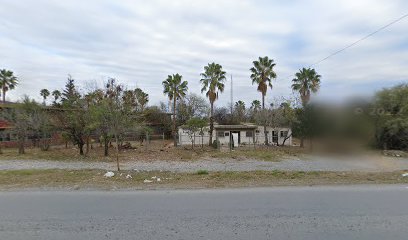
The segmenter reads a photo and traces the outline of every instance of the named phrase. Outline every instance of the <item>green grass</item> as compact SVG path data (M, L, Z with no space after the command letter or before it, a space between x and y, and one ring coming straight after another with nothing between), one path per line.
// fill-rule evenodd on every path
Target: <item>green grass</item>
M210 173L206 170L198 170L197 173L197 175L207 175Z

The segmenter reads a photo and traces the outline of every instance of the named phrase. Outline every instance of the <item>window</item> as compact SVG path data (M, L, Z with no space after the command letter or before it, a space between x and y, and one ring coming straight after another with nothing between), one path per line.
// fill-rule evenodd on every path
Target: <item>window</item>
M229 132L225 132L224 136L227 137L231 136L230 135L230 133Z
M223 137L224 137L224 132L220 131L217 132L217 137L220 137L218 138Z
M272 142L274 143L278 143L278 131L272 131Z
M286 138L288 135L288 131L281 131L280 133L280 137L282 137Z
M246 137L253 137L253 131L246 131Z
M261 132L258 130L255 131L257 135L258 134Z

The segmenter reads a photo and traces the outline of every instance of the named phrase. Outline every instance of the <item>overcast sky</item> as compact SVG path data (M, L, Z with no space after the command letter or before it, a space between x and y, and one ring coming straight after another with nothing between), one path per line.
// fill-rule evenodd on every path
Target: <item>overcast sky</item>
M292 95L290 88L292 76L299 68L309 65L344 47L384 25L408 13L408 1L360 0L329 1L325 0L301 1L223 0L154 0L144 1L126 0L122 1L86 0L55 1L47 0L0 0L0 68L12 69L20 80L19 86L8 94L8 100L18 100L25 93L40 100L39 89L62 89L69 73L84 90L90 81L101 83L111 76L131 88L139 87L149 93L152 105L164 99L161 82L170 74L179 73L188 81L190 92L200 93L199 81L204 65L213 61L222 65L228 74L232 74L234 82L234 100L242 99L248 104L254 99L260 99L260 95L249 79L251 62L261 55L275 59L277 76L273 90L268 90L267 97L270 102L276 97ZM354 94L367 95L379 89L406 82L408 78L408 17L356 46L314 67L322 77L322 87L315 99L338 100ZM220 97L218 105L227 104L230 98L229 80L225 92Z

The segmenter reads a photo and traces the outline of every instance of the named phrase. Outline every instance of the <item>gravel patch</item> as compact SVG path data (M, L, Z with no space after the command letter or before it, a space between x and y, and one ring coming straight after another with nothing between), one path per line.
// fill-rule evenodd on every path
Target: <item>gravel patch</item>
M228 159L205 159L193 161L152 161L122 162L121 169L126 170L153 171L194 172L200 169L204 169L210 171L253 171L260 170L269 171L273 170L288 171L349 171L376 172L406 170L408 169L408 158L398 158L377 156L373 157L345 158L334 158L310 156L305 156L301 158L296 158L284 159L279 162L271 162L249 159L244 160ZM116 170L116 163L94 162L70 162L54 161L32 160L0 160L0 170L42 169L71 169L75 170L82 169L97 169Z

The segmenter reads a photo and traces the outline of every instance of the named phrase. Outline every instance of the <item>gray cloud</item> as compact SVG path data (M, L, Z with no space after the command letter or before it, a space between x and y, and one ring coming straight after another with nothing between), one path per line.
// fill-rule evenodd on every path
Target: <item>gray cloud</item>
M235 97L248 102L260 97L249 79L251 62L259 56L270 56L276 60L278 77L273 90L268 92L268 99L291 94L290 85L291 75L300 68L311 64L404 14L403 9L408 9L407 1L353 0L339 1L252 1L248 0L198 1L177 0L171 1L160 0L146 1L53 1L49 0L29 1L3 0L0 12L0 67L14 70L20 79L20 86L7 96L15 101L25 93L39 98L39 92L41 88L63 89L67 74L71 74L84 89L88 81L102 81L108 77L115 77L130 87L141 87L151 94L153 104L165 99L162 93L161 83L167 75L178 72L189 82L190 91L199 93L199 74L207 63L214 61L223 65L226 71L234 77ZM352 94L368 94L377 89L407 80L408 46L408 18L362 43L316 66L317 71L324 77L322 87L317 99L339 99ZM226 91L219 99L219 104L226 104L229 100L229 82Z

